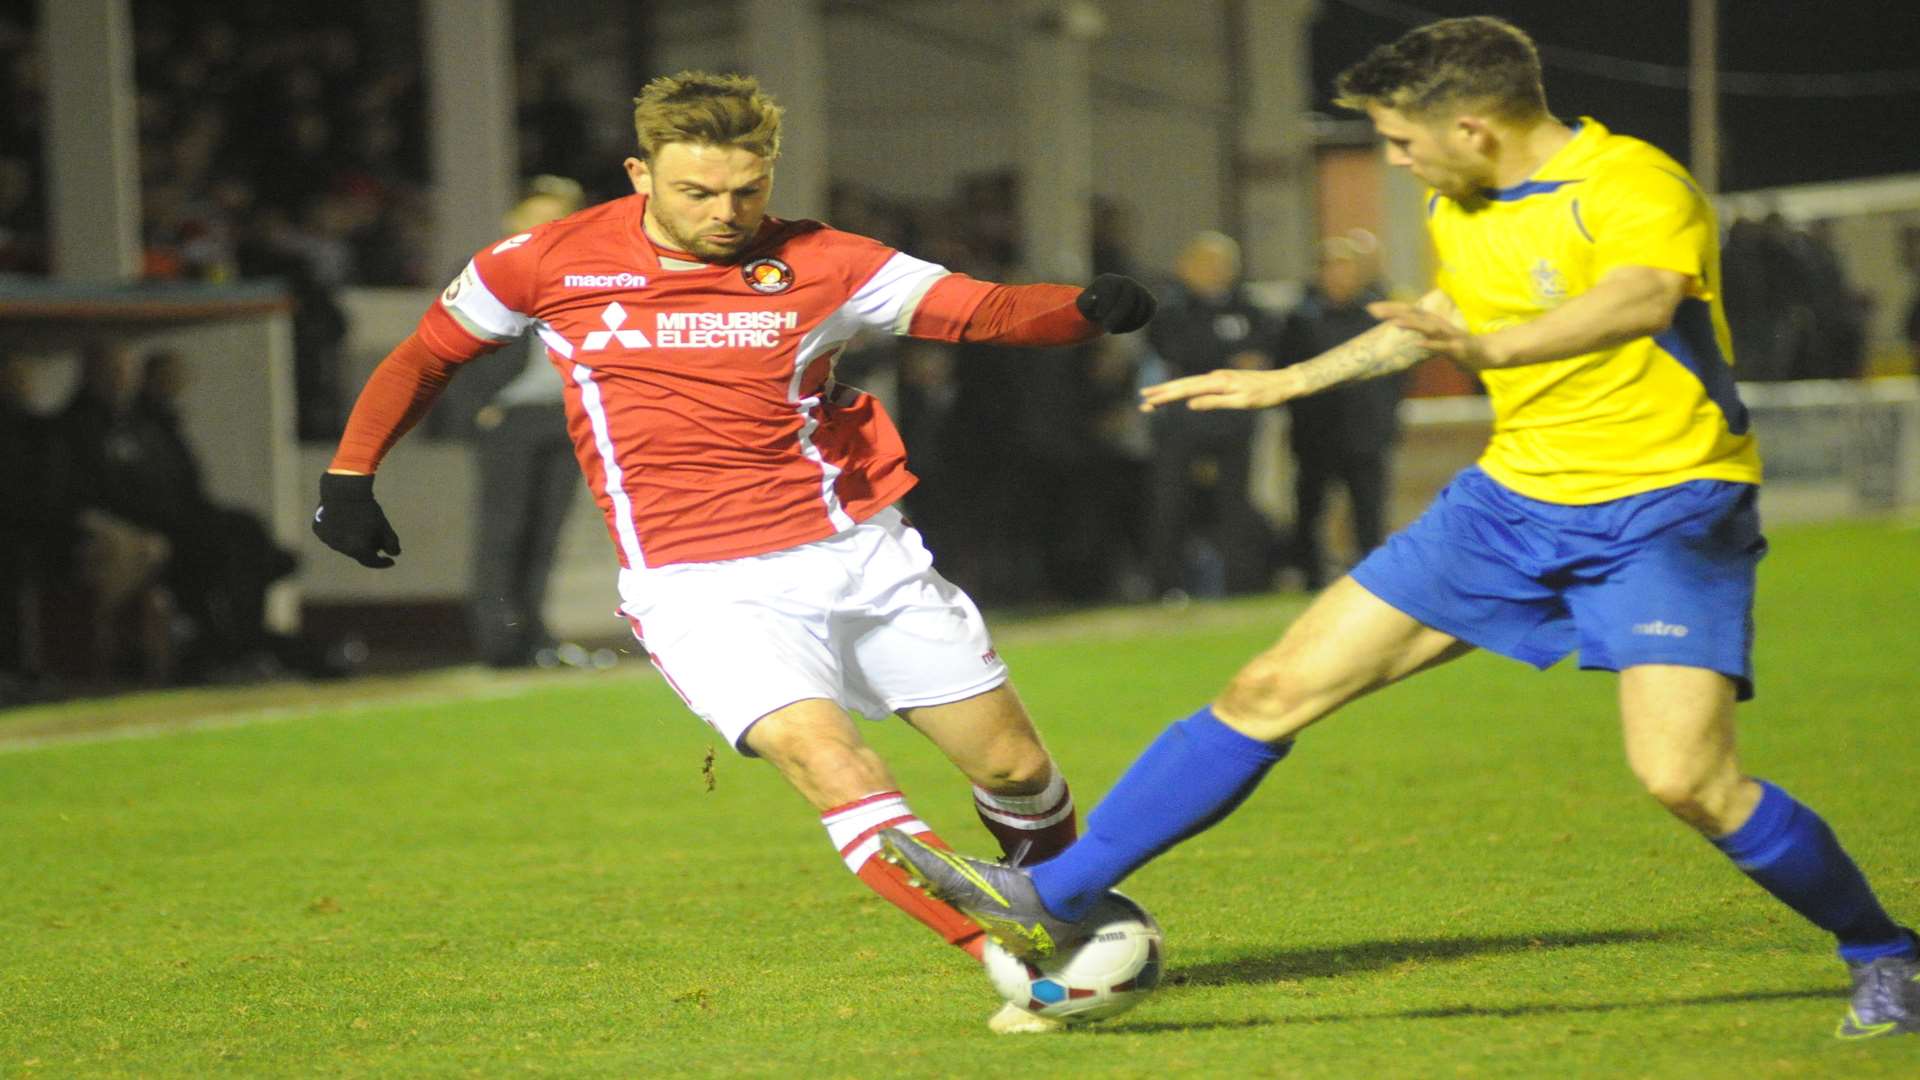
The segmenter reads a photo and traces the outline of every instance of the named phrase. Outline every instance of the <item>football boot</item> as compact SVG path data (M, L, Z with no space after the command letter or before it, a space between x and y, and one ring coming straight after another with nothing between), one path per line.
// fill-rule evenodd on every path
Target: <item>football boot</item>
M1056 916L1045 908L1028 872L1018 867L973 858L931 846L895 828L880 832L882 858L907 871L911 884L955 908L981 926L990 937L1013 954L1024 959L1045 959L1084 937L1084 927Z

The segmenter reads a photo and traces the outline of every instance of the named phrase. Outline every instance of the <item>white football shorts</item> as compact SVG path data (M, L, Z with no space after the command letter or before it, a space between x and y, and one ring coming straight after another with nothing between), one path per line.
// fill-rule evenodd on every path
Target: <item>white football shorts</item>
M795 701L822 697L868 719L880 719L897 710L959 701L997 687L1009 677L973 600L936 571L920 534L892 507L832 537L766 554L720 561L620 571L621 611L658 668L689 708L744 754L744 733L761 717Z

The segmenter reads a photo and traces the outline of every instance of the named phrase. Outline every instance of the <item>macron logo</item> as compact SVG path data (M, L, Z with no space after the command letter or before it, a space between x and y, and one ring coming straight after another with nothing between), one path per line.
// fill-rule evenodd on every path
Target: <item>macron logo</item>
M582 351L594 351L606 349L611 341L617 340L621 347L630 349L653 348L652 343L644 333L636 329L623 329L627 316L625 309L617 302L612 302L602 311L602 319L606 329L592 331L586 335Z
M1635 624L1631 627L1631 632L1637 635L1682 638L1688 636L1689 630L1685 625L1669 624L1656 620L1650 622Z
M646 285L648 280L645 276L626 272L615 274L566 274L563 278L563 288L636 288Z

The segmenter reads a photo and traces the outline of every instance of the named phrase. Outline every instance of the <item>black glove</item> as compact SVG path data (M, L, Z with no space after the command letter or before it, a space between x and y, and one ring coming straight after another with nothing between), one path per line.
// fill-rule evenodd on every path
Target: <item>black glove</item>
M1145 325L1154 313L1156 302L1151 292L1140 283L1122 275L1108 273L1100 275L1076 297L1076 307L1085 318L1100 325L1109 333L1124 333L1134 331Z
M398 538L373 494L373 475L322 474L320 485L320 503L313 517L313 532L329 547L351 557L369 568L385 568L395 564L389 556L402 553Z

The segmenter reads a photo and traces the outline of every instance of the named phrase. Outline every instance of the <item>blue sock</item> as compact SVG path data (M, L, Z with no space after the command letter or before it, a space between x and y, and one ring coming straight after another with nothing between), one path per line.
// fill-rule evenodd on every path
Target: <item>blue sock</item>
M1841 958L1856 963L1891 956L1913 956L1916 947L1913 938L1886 914L1864 877L1822 818L1778 787L1761 780L1762 799L1747 822L1731 834L1711 841L1754 881L1811 922L1837 936Z
M1246 736L1220 722L1209 707L1169 726L1130 767L1088 816L1086 832L1067 850L1032 869L1033 881L1046 908L1065 919L1081 919L1108 890L1132 871L1181 840L1201 832L1232 812L1255 788L1271 766L1289 753L1291 741L1275 746Z

